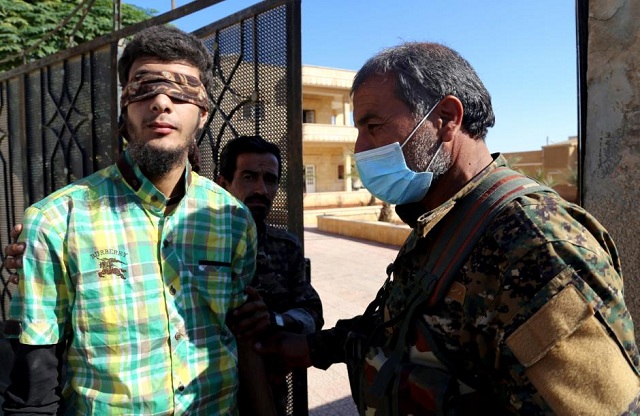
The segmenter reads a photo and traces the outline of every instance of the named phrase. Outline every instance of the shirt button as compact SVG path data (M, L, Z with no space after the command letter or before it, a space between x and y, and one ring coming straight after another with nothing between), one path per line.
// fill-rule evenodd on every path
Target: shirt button
M177 332L174 337L176 340L180 340L182 338L182 334L179 332Z
M185 390L185 386L181 384L180 384L178 388L178 392L179 391L181 392Z
M166 238L163 242L163 247L166 248L170 245L170 241L167 239Z
M151 199L153 202L157 202L158 198L156 195L153 195L151 198Z
M171 295L175 295L177 291L176 290L174 286L170 286L169 291Z

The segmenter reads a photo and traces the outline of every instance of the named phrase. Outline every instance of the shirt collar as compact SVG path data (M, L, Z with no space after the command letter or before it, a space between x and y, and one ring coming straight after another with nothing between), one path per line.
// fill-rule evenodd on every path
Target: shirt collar
M116 164L122 177L127 184L136 194L141 200L151 205L160 210L164 211L169 199L161 192L154 185L141 171L138 165L132 159L128 152L125 151L120 157ZM184 177L185 183L185 195L191 183L192 179L192 172L190 163L187 161Z

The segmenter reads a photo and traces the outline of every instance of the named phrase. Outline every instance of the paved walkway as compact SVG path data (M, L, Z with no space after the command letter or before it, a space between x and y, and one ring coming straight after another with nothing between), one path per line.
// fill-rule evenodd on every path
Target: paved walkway
M399 248L381 244L323 233L315 228L306 228L304 234L305 256L311 259L311 280L314 287L318 292L322 300L325 319L325 328L332 328L338 319L349 318L361 314L375 295L386 278L385 271L388 264L393 261ZM350 394L349 383L345 364L332 365L326 372L311 367L308 371L308 387L309 415L314 416L358 416Z

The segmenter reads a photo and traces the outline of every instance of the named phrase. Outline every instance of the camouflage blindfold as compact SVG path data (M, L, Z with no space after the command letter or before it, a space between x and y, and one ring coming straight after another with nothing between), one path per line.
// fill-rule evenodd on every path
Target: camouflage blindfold
M122 91L120 103L122 109L126 108L130 103L147 99L159 94L164 94L174 99L184 102L193 104L208 112L209 108L209 101L207 93L201 81L196 77L184 74L166 71L152 72L146 71L135 74L132 80L128 82Z

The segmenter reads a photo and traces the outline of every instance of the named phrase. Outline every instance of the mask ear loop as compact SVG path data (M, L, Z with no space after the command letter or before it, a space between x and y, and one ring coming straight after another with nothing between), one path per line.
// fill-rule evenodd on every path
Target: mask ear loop
M403 148L406 143L412 138L415 133L421 126L439 103L440 103L441 100L437 100L439 101L434 105L431 108L411 132L405 140L401 145L400 147Z
M441 141L439 146L438 147L438 148L425 170L427 172L429 172L430 167L436 159L442 148L443 147L444 141Z

